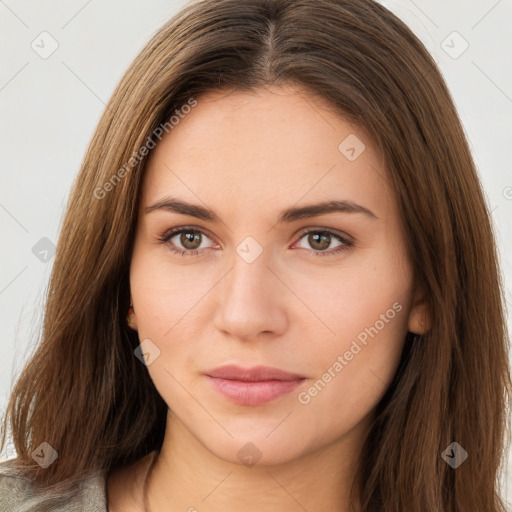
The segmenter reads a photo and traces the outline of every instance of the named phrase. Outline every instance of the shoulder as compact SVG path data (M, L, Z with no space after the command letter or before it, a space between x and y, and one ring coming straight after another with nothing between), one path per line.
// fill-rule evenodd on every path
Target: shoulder
M5 512L107 512L106 489L106 479L105 472L101 471L92 474L81 482L79 490L75 494L66 496L42 496L34 491L31 480L23 475L11 465L11 461L0 462L0 511Z

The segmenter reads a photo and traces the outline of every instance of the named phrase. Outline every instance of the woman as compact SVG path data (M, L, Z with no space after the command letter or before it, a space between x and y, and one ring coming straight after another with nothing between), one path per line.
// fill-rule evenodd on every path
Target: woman
M15 386L7 410L18 458L3 464L0 497L1 510L197 511L276 510L503 512L497 485L510 391L502 292L489 213L459 119L439 71L419 40L391 13L373 1L323 0L212 1L191 3L157 33L127 71L111 99L95 133L71 195L58 246L48 296L41 344Z

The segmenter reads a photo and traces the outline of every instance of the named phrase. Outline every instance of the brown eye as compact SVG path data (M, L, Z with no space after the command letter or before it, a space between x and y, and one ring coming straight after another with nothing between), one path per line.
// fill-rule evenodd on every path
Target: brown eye
M353 241L347 236L346 238L336 233L326 230L311 230L302 234L299 244L299 248L312 249L316 255L332 255L348 249L353 246ZM333 242L337 242L337 245L330 246ZM302 244L305 240L306 244ZM331 246L331 250L326 250L330 248Z
M307 235L307 239L312 248L316 250L324 250L328 248L331 242L331 236L327 233L311 233Z
M202 236L200 232L190 231L182 231L179 237L179 240L183 247L188 250L193 250L198 249L201 243L201 236Z
M159 238L161 242L166 244L171 251L182 255L182 256L199 254L204 248L208 248L206 242L211 241L209 237L200 230L183 227L181 228L175 228L167 232L161 236Z

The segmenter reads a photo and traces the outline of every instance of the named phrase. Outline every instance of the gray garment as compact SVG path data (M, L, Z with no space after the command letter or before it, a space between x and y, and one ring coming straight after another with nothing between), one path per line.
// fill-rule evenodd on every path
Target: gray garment
M66 497L39 496L34 493L30 480L17 472L9 465L9 461L0 463L0 512L108 512L106 492L106 471L100 471L93 473L81 482L79 490L76 494Z

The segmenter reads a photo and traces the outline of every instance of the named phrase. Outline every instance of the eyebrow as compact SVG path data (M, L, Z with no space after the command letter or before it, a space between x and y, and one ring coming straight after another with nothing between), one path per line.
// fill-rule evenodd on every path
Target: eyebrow
M290 223L302 219L328 214L340 212L347 213L359 213L367 216L374 220L378 219L377 215L367 208L357 203L347 200L334 200L300 207L292 207L281 211L278 219L278 223ZM166 197L149 206L144 209L145 213L149 213L156 210L162 210L194 217L207 221L220 222L220 217L212 210L202 206L196 205L174 198Z

